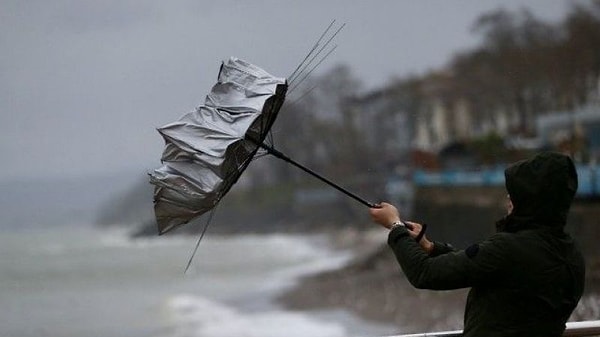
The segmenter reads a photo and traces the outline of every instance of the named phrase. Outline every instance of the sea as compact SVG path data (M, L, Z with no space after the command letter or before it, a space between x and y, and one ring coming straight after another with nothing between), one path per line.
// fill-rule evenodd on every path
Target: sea
M0 229L0 337L112 337L213 337L239 337L302 336L321 337L376 336L393 334L393 327L365 321L344 310L323 310L297 311L289 310L274 300L278 294L300 282L302 276L341 267L352 259L353 252L333 249L323 235L261 235L207 236L201 243L189 271L183 272L198 238L187 236L167 236L132 239L124 229L103 229L87 225L43 228Z

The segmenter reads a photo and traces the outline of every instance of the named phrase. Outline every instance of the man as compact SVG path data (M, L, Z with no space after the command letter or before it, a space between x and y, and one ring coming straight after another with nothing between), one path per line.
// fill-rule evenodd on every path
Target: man
M497 223L497 233L480 243L456 252L450 245L429 241L424 234L424 228L418 223L401 221L398 210L390 204L382 203L380 207L369 210L374 221L390 229L388 242L410 283L420 289L445 290L471 287L465 309L463 336L545 336L561 336L565 328L565 324L581 297L583 290L585 271L583 258L570 236L564 232L568 212L577 188L577 174L573 163L569 157L556 153L542 153L528 160L518 162L505 169L505 184L510 198L507 216Z

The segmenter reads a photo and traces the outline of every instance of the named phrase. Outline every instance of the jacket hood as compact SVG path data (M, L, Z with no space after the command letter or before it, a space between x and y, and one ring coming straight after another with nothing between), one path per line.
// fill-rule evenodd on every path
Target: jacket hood
M565 226L569 209L577 189L578 181L576 169L570 157L559 153L545 152L537 155L532 158L514 163L505 170L505 184L513 205L513 211L504 220L508 226L507 230L512 231L527 227L549 226L561 229Z

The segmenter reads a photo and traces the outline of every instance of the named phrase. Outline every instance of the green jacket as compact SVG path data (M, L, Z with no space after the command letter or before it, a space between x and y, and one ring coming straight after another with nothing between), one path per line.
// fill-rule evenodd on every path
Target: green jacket
M570 236L563 231L567 213L577 185L577 177L572 163L568 157L552 153L537 156L531 160L517 163L506 170L506 185L514 205L513 213L497 223L498 232L482 242L456 252L451 246L436 242L432 253L428 256L410 236L405 228L399 227L390 232L388 242L408 279L415 287L423 289L446 290L470 287L464 318L464 336L542 336L546 337L561 336L567 321L582 295L585 271L583 258ZM551 181L555 186L547 187Z

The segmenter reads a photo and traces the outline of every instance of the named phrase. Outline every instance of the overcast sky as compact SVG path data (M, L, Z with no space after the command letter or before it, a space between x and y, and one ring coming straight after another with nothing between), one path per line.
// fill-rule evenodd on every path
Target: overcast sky
M18 0L12 1L0 0L0 181L18 178L84 175L125 170L147 171L158 166L163 143L155 128L172 121L201 104L214 82L222 60L235 56L259 65L276 76L288 76L332 19L348 24L337 39L338 49L318 70L323 72L340 63L348 64L370 89L385 84L391 77L423 72L443 66L455 52L475 45L477 37L470 33L473 22L480 14L503 6L508 9L530 8L538 17L555 21L560 20L568 10L568 0L526 0L352 1L348 0L280 1L126 0Z

